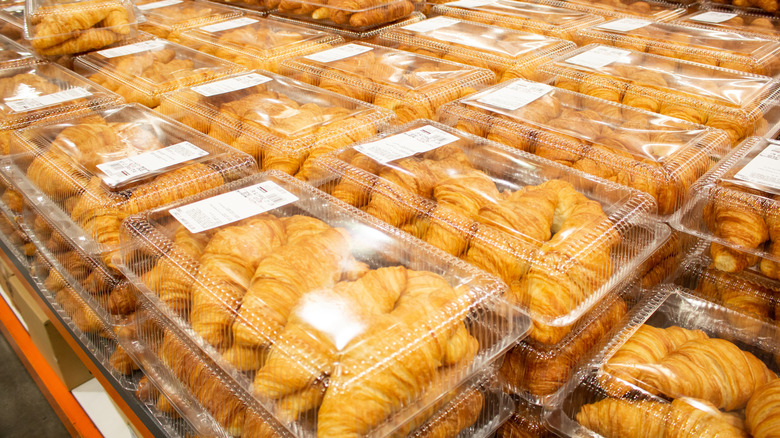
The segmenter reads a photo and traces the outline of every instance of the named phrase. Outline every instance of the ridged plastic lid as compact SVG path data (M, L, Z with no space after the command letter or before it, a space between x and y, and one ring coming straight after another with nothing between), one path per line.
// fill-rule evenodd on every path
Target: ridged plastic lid
M145 25L162 28L169 32L179 31L224 21L243 16L243 10L202 0L144 0L136 3L136 7L143 12L146 19Z
M728 5L712 4L707 5L702 5L704 8L686 15L674 21L676 23L692 26L699 26L719 30L734 30L760 34L765 37L776 40L780 39L778 32L780 29L780 18L774 17L764 14L752 13L736 7L732 7Z
M417 0L379 0L375 1L361 0L284 0L279 3L278 9L274 11L275 14L303 21L323 24L355 32L366 32L409 16L417 9L421 8L424 2Z

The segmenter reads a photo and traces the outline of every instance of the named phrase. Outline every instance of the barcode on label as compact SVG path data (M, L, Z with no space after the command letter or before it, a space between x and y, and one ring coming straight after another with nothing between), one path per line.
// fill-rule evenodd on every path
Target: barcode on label
M722 23L738 16L738 14L721 12L709 11L690 17L689 20L694 21L706 23L713 23L715 24Z
M735 174L735 178L745 181L769 187L776 190L780 190L780 143L770 141L768 146L760 153Z
M15 112L23 112L41 108L80 98L86 97L92 94L82 87L75 87L70 89L46 95L30 98L15 100L5 100L5 104Z
M139 155L118 160L99 164L97 166L104 174L103 179L106 184L113 186L134 178L181 163L208 155L207 152L187 141L179 143L157 150L147 152Z
M200 27L200 29L206 32L218 32L237 28L242 27L259 22L259 20L244 17L226 21L206 26Z
M98 51L98 54L106 58L113 58L121 56L125 56L142 52L161 49L165 46L166 42L159 40L150 40L124 46Z
M594 69L599 69L618 61L625 59L630 55L631 51L605 46L599 46L574 56L565 60L568 63Z
M318 62L327 63L351 57L373 50L373 48L356 44L347 44L345 45L306 56L304 58Z
M537 83L518 79L499 89L478 99L477 102L495 107L506 109L512 111L516 110L536 100L552 91L553 87L545 84Z
M272 181L268 181L230 192L174 209L170 210L171 215L175 218L192 233L198 233L257 215L297 201L297 197Z
M231 78L210 83L198 86L192 87L191 90L207 97L213 96L244 89L265 83L271 81L271 78L254 73L244 75Z
M433 126L428 125L398 134L373 142L355 146L356 150L373 159L383 164L420 153L426 152L458 140L460 138Z
M149 3L137 6L141 11L151 10L183 3L183 0L163 0L158 2Z

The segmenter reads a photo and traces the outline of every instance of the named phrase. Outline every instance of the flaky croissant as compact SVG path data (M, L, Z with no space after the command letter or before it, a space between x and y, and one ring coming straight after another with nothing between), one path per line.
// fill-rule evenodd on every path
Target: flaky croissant
M780 379L775 379L756 390L750 399L745 410L746 424L748 430L754 438L766 438L777 437L780 432Z

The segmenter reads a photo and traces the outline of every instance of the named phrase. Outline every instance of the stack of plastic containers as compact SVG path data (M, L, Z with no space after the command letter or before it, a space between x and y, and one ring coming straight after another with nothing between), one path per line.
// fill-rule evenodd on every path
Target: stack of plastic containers
M0 174L0 240L2 240L6 247L10 249L23 266L28 265L31 257L35 255L35 246L30 240L26 232L21 225L24 206L24 202L21 194L14 190L8 180Z
M495 73L501 81L519 77L534 80L535 67L577 47L571 42L549 37L440 16L414 24L394 28L381 33L372 41L380 45L489 69Z
M311 178L314 158L374 135L394 119L390 111L277 75L261 71L246 74L180 91L167 96L160 106L158 111L251 155L263 169L277 169L304 179Z
M632 323L603 350L593 362L584 382L569 395L562 405L551 413L547 423L564 436L597 436L626 438L645 436L761 436L770 436L778 427L780 408L775 401L780 388L780 381L777 377L778 365L774 356L777 352L777 326L745 317L718 305L691 296L681 287L664 286L655 291L654 297L641 304L632 315Z
M682 15L686 12L686 9L676 1L658 0L598 0L594 1L576 0L550 1L552 0L525 0L532 3L555 5L566 8L590 13L604 17L608 19L618 17L635 17L660 22L669 21Z
M153 109L158 106L163 95L179 89L212 81L245 70L244 67L165 40L149 39L80 56L74 62L74 70L86 78L107 88L124 97L127 103L140 103Z
M715 30L669 23L655 23L647 20L629 19L620 19L610 21L582 30L579 35L579 43L583 45L591 43L602 44L670 57L730 69L769 76L774 76L780 73L780 42L752 34L731 31Z
M422 7L422 1L414 0L327 0L281 0L273 14L288 18L330 26L354 32L366 32L410 16L418 8Z
M593 44L564 55L556 61L542 65L539 70L556 86L622 104L666 115L726 131L734 145L749 135L762 135L777 122L775 114L769 115L776 103L780 85L771 78L667 57L656 54Z
M187 386L229 434L252 436L265 432L273 435L326 436L386 436L396 432L405 434L417 427L446 428L448 436L495 428L509 414L511 402L490 384L489 366L530 329L530 321L503 298L507 290L502 283L286 175L274 171L212 191L173 206L129 218L122 227L122 269L137 285L160 329L145 343L160 346L159 359Z
M342 42L341 37L318 30L307 28L299 25L266 19L257 14L245 13L242 17L185 31L180 34L178 43L203 52L244 66L250 69L262 69L276 72L279 64L282 60L323 50Z
M138 25L139 29L158 37L176 41L180 32L193 28L216 23L240 17L245 13L240 9L201 0L145 0L137 3L137 8L143 12L146 21Z
M361 100L394 111L400 122L407 122L419 118L433 118L438 108L447 102L472 93L496 81L495 74L489 70L394 49L363 43L349 43L330 49L284 61L280 68L280 73L342 95Z
M741 10L767 15L767 13L774 14L780 10L778 0L703 0L704 7L709 7L717 5L719 7L722 5L730 5L736 7Z
M721 31L739 31L760 34L765 37L775 40L780 39L780 18L771 16L743 11L737 8L731 8L724 6L718 6L717 8L709 9L701 9L679 18L675 23L682 24L688 26L698 26Z
M364 31L354 31L332 26L328 26L309 22L303 23L295 19L273 14L269 15L269 19L292 24L303 25L308 28L315 29L341 36L346 42L355 41L370 41L379 34L385 31L396 28L417 23L426 19L426 16L421 12L413 12L410 16Z

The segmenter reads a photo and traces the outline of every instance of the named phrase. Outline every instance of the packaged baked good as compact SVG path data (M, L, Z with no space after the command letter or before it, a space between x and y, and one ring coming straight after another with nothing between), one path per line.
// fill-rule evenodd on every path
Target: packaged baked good
M27 233L21 226L22 221L21 216L24 208L24 204L21 195L12 188L7 180L4 176L0 175L0 239L11 255L15 257L22 266L27 266L29 262L36 252L35 246L30 239Z
M496 438L552 438L554 435L545 425L543 406L532 404L521 398L517 397L512 397L515 404L515 410L510 418L497 430Z
M400 122L406 122L419 118L432 118L439 107L447 102L472 93L485 86L496 82L495 74L488 70L412 53L365 43L354 42L312 54L284 61L279 69L282 74L339 94L367 102L394 111Z
M78 1L50 0L32 0L27 2L27 9L24 14L25 38L31 41L31 45L36 52L44 56L59 56L96 50L133 36L136 31L137 22L133 6L128 0L82 0Z
M4 68L35 64L40 61L26 48L7 37L0 35L0 68Z
M615 19L584 29L579 34L579 43L583 45L593 43L601 44L669 57L761 75L774 76L780 73L780 42L756 35L734 31L715 30L679 24L651 22L647 19Z
M244 67L165 40L153 39L133 42L127 45L102 50L79 56L74 63L74 70L88 79L124 97L127 103L139 103L151 108L157 107L163 95L182 88L193 86L244 71Z
M724 6L718 6L713 8L701 9L683 16L672 22L679 24L729 32L734 31L747 32L760 35L766 38L780 41L780 18L762 14L747 12L734 7Z
M15 132L11 144L11 180L27 201L64 235L90 256L100 260L110 268L114 266L112 257L118 246L119 225L124 218L132 214L161 206L244 177L257 170L252 158L225 145L141 106L133 104L106 109L45 125L38 125Z
M533 80L536 67L576 47L572 42L544 36L450 18L445 16L440 16L414 24L398 27L382 32L372 41L376 44L442 59L490 69L502 80L521 78Z
M66 69L50 63L42 63L36 65L13 67L0 69L0 96L3 102L0 106L0 155L7 155L9 151L9 142L12 131L31 125L54 120L72 115L83 114L104 106L119 104L123 98Z
M780 186L778 186L777 159L780 143L751 136L692 188L692 196L688 203L671 221L674 227L711 242L710 252L715 268L727 272L738 272L757 264L761 273L771 278L780 279L780 201Z
M0 7L0 34L1 34L26 47L30 48L30 43L24 37L24 13L25 5L23 1L5 4Z
M600 45L588 45L541 66L538 71L559 87L657 113L663 114L726 131L734 145L749 135L761 135L777 120L767 120L766 116L780 92L780 85L771 78L643 52Z
M643 289L651 289L656 286L666 282L675 272L678 268L686 252L686 236L676 230L671 229L669 239L654 251L650 256L637 270L637 275L640 279L640 284Z
M776 327L766 323L758 336L743 329L742 321L734 320L732 311L687 294L682 287L665 286L656 290L657 296L647 301L632 314L632 323L601 352L587 377L548 418L548 424L558 433L570 436L581 436L595 433L605 437L672 436L763 436L760 429L777 430L778 411L776 402L777 368L772 357L777 348Z
M418 8L422 7L423 2L416 0L331 0L327 1L319 0L282 0L274 12L275 14L298 20L322 24L356 32L363 32L408 17Z
M432 14L440 15L533 33L574 41L577 31L586 27L603 21L602 17L584 12L543 4L537 4L508 0L462 0L433 6Z
M611 181L649 193L658 203L658 215L667 216L677 210L686 199L690 186L710 168L729 148L729 138L721 131L664 115L638 110L601 99L546 85L517 79L500 84L444 106L439 113L439 119L444 123L460 129L540 156ZM606 97L595 91L599 88L599 83L589 83L598 97Z
M143 12L146 21L138 25L139 29L150 34L176 42L179 32L193 28L216 23L240 17L245 13L240 9L203 0L145 0L137 2L136 7Z
M669 230L647 220L655 208L654 202L646 195L501 146L430 121L418 120L324 158L316 164L322 171L321 179L311 183L332 195L500 278L510 287L509 300L527 310L534 322L530 338L547 345L559 342L583 314L615 289L668 235Z
M777 0L707 0L703 3L707 6L710 4L719 5L730 5L746 11L760 13L767 15L766 13L768 12L773 14L777 12L779 8Z
M214 56L227 60L251 69L260 69L276 72L282 60L323 50L342 42L340 37L322 31L311 29L298 25L265 19L258 14L245 13L242 17L189 30L180 34L178 43Z
M167 208L128 218L122 227L122 270L162 315L170 346L184 344L186 354L166 354L163 361L187 382L199 368L231 388L237 402L221 402L222 396L209 391L200 393L218 412L211 412L234 435L257 433L245 409L262 407L270 421L305 435L331 436L388 435L493 362L509 346L528 332L529 319L502 298L505 288L500 282L284 174L270 171L193 198Z
M276 169L305 180L311 178L314 159L324 154L372 136L394 119L390 111L278 75L264 72L246 74L173 93L165 98L159 108L160 112L251 155L264 170Z
M332 26L316 23L306 23L306 27L341 36L345 42L349 42L357 40L370 42L379 34L388 30L420 22L427 18L422 12L416 11L409 16L369 30L363 31L359 31L347 30ZM299 20L278 15L272 13L268 17L269 19L291 24L300 24Z
M669 21L684 14L687 10L679 2L664 0L598 0L594 1L576 0L564 0L560 1L550 0L530 0L531 3L554 5L569 9L586 12L609 19L616 18L636 17L651 20L655 22L662 22Z

